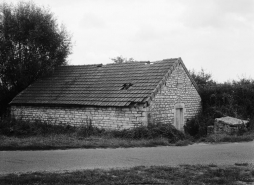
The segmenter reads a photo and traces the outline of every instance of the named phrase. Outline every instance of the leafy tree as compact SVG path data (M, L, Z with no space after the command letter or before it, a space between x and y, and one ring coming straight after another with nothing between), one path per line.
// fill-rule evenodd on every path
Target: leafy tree
M193 71L195 70L190 71L190 73L193 79L194 79L198 86L201 90L207 87L209 87L217 84L216 83L216 82L212 80L212 75L210 73L206 73L204 69L200 69L202 70L198 72Z
M0 22L0 90L1 88L0 97L0 116L1 114L1 109L3 109L7 106L1 102L6 97L3 97L7 94L2 92L11 92L12 96L7 100L11 99L35 80L52 72L58 66L67 64L66 59L70 53L71 47L71 38L63 26L59 27L52 13L43 7L39 7L31 2L21 2L15 5L4 3L0 4L0 14L2 18Z
M132 58L128 58L130 59L124 58L123 56L119 56L115 58L110 59L112 60L112 61L119 64L122 63L127 63L134 62L136 61Z

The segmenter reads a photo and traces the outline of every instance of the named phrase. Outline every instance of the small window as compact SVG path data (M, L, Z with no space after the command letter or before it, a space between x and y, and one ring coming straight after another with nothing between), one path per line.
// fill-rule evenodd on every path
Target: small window
M122 85L121 90L126 90L130 88L130 87L134 85L131 83L126 83Z

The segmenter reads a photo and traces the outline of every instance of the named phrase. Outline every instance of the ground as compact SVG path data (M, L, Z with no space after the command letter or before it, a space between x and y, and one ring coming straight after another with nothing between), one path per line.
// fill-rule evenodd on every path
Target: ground
M176 166L182 164L210 164L231 165L237 163L254 163L254 141L250 142L219 144L197 144L181 147L172 146L164 147L136 148L99 149L83 149L61 150L29 151L0 151L0 174L13 173L21 172L22 173L34 171L51 171L74 170L87 169L102 168L106 169L120 167L149 166L159 166L163 165L168 166Z
M237 164L228 166L209 164L211 165L182 165L177 167L161 166L146 167L142 166L126 169L118 169L104 170L100 169L90 170L84 170L60 173L48 173L50 172L38 173L39 172L24 174L12 174L5 176L0 176L0 182L2 185L7 184L56 184L103 184L101 185L110 184L161 184L192 185L216 184L237 185L245 185L254 183L254 169L252 165L242 163L244 164Z

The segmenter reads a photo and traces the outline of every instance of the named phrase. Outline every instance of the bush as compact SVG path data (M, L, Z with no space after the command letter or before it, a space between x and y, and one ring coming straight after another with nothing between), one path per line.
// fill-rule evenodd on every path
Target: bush
M189 140L180 140L176 142L175 145L176 146L187 146L193 143Z
M193 119L192 119L186 122L186 124L184 126L184 132L189 135L191 136L195 136L194 137L198 135L199 133L199 125L195 118Z
M200 112L196 117L186 122L185 127L184 125L184 130L186 134L192 136L196 138L202 137L207 135L207 127L213 125L214 125L214 116L206 115L202 112Z
M156 125L151 125L147 127L145 126L141 126L130 129L116 130L114 130L110 131L110 135L113 137L123 138L130 139L150 139L161 138L165 138L169 139L170 142L173 142L184 139L186 137L185 136L182 132L178 130L173 126L169 124L154 124Z
M73 127L69 125L55 125L46 123L38 120L39 121L32 122L20 120L12 119L10 118L0 119L0 133L1 135L12 136L30 136L39 135L58 134L65 134L72 133L75 131L75 127Z
M248 122L247 125L247 129L250 131L254 131L254 118Z
M185 135L180 131L173 126L169 124L161 124L151 125L147 127L145 126L141 126L129 129L117 130L109 130L101 129L94 127L91 120L86 120L85 124L81 125L80 127L76 127L68 125L55 125L46 123L39 121L32 122L7 118L0 120L0 134L8 136L33 136L38 135L61 134L66 134L75 133L78 137L101 136L106 136L118 138L129 139L138 139L136 140L144 139L167 138L170 142L174 142L185 139Z
M196 82L199 88L199 93L201 97L202 103L202 112L198 116L191 120L187 122L185 129L186 133L196 137L201 136L205 136L207 127L212 124L215 118L219 118L225 116L229 116L241 119L249 119L253 120L249 123L248 127L249 131L254 129L254 85L254 80L250 79L241 79L237 81L228 82L224 83L217 83L211 79L211 74L206 74L203 69L201 72L197 73L193 71L191 74L193 78ZM240 135L246 131L242 129Z
M93 135L94 136L102 135L105 131L104 129L100 129L96 127L95 128L92 124L92 120L90 119L88 120L86 120L85 124L80 126L80 127L77 128L77 136L82 137L88 137Z
M243 119L253 118L254 114L254 81L252 80L245 80L243 79L239 81L238 82L234 81L230 83L218 84L215 85L211 87L206 87L201 90L201 95L203 110L204 113L208 114L211 108L224 115L230 116L238 118Z

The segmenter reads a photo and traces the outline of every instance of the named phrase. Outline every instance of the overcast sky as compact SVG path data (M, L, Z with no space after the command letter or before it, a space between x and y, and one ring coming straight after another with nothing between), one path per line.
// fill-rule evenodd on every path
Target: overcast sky
M48 6L55 15L59 24L63 23L72 35L73 43L73 53L69 58L69 64L73 65L77 65L101 63L105 64L112 62L110 59L121 55L127 58L133 58L136 60L145 60L154 61L169 58L181 57L187 68L198 71L202 68L211 73L214 79L219 82L245 77L254 79L254 0L33 0L38 5ZM0 0L7 2L19 2L16 0Z

